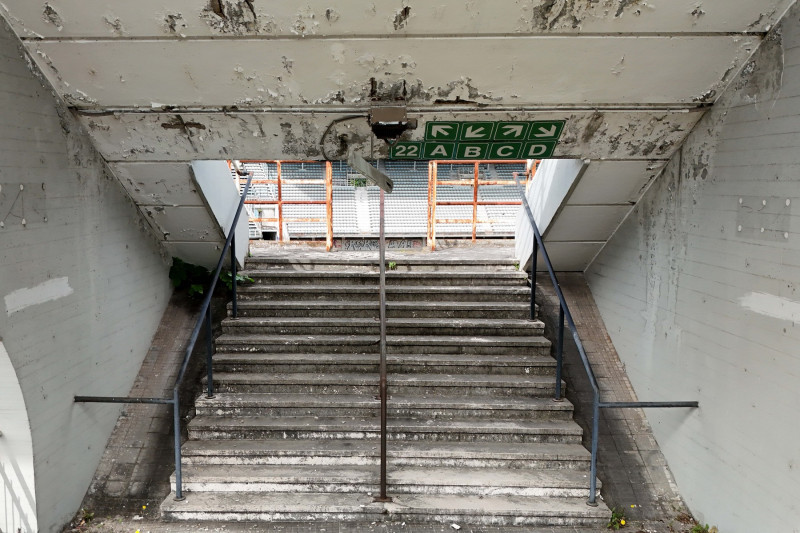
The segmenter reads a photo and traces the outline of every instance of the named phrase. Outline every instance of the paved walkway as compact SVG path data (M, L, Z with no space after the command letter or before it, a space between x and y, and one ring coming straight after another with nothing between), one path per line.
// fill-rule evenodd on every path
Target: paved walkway
M172 523L159 521L159 505L169 492L169 477L173 470L172 457L171 418L163 406L127 406L112 435L83 507L92 510L97 519L81 527L79 519L64 531L78 531L144 533L207 531L242 532L257 531L281 533L397 533L401 532L438 533L459 531L463 533L519 533L521 529L498 528L453 524L435 525L377 523L358 525L346 523L265 524L261 523ZM638 533L681 533L690 531L691 523L676 491L667 467L641 410L616 410L602 413L599 470L604 485L603 497L611 507L623 508L630 521L625 529ZM634 399L633 392L581 274L561 274L560 280L606 400ZM190 303L174 298L165 314L131 395L159 396L170 390L195 316ZM469 258L514 260L513 240L453 241L439 240L436 253L425 249L389 251L387 260L400 260L411 255L425 255L445 259ZM324 251L324 246L257 242L251 243L251 255L295 258L334 254L336 258L378 259L377 251ZM587 444L591 409L587 399L587 386L573 342L565 344L565 368L570 400L576 405L576 419L584 427ZM559 306L547 278L540 276L539 298L541 316L551 328ZM588 533L593 530L567 528L523 529L528 533Z

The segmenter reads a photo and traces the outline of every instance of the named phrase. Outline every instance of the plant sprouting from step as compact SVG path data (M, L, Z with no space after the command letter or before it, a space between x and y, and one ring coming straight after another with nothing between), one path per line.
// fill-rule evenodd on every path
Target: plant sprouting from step
M710 526L707 524L695 524L690 531L690 533L718 533L718 530L716 526Z
M178 291L185 291L191 297L196 297L204 294L206 287L210 285L212 276L211 272L204 267L186 262L176 256L170 269L169 276L173 286ZM230 290L232 290L232 274L229 270L225 269L220 273L220 281ZM253 283L255 280L253 278L237 273L236 279L238 283Z
M397 263L394 261L389 261L387 265L387 268L390 270L396 270L397 268Z
M624 509L620 510L613 508L611 516L607 525L607 529L618 530L626 526L626 520L624 514Z
M185 290L189 296L194 296L203 295L205 286L210 282L210 272L204 267L186 262L179 258L175 257L169 272L169 276L173 286L177 291L181 291Z
M220 281L222 281L229 290L233 289L232 275L231 271L227 270L223 270L220 275ZM246 284L253 283L256 281L251 277L247 276L237 273L236 278L237 284Z

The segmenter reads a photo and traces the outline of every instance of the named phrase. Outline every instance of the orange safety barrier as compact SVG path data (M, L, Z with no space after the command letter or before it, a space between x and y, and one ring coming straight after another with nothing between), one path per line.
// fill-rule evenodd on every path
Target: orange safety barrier
M246 200L245 204L266 205L277 205L278 211L278 217L267 217L252 219L257 222L278 222L278 238L280 242L284 242L284 235L283 228L284 222L326 222L326 250L330 251L333 245L333 221L332 192L333 188L332 179L332 165L330 161L290 160L241 160L241 163L274 164L276 168L276 179L253 179L252 184L277 184L277 200ZM291 184L323 184L325 188L325 200L283 200L283 185L285 181L282 174L282 166L286 164L305 164L318 165L325 164L325 175L323 179L290 179ZM288 205L326 205L326 218L294 217L285 217L283 206Z
M326 222L326 250L330 251L333 245L333 208L332 204L333 190L333 169L330 161L290 160L242 160L241 163L275 164L276 170L276 179L253 179L251 184L277 184L277 200L246 200L244 204L257 205L277 205L277 217L264 217L250 219L256 222L277 222L279 242L284 242L283 222ZM495 223L493 219L478 219L478 206L521 205L521 201L478 201L478 190L480 186L499 185L515 185L515 180L480 179L480 164L495 164L526 163L526 160L485 160L480 161L446 160L428 162L428 211L427 240L431 249L435 251L436 233L436 224L472 224L472 237L473 243L477 238L477 226L481 223ZM325 184L325 200L284 200L282 166L287 164L301 164L324 165L325 171L324 179L290 179L291 184ZM436 201L436 190L439 185L473 186L473 201ZM474 175L472 179L450 179L438 180L437 169L439 164L460 165L473 165ZM284 205L322 205L326 206L326 218L312 217L284 217ZM458 206L472 206L472 219L456 219L436 218L436 206ZM530 182L540 161L536 160L525 172L525 181Z
M436 243L436 223L453 224L459 223L463 224L472 223L472 241L475 242L477 238L477 227L479 223L491 223L495 220L478 219L478 206L507 205L521 205L521 201L478 201L478 188L483 185L516 185L516 180L480 180L480 164L489 164L528 163L524 160L483 160L477 161L449 160L429 161L428 176L428 225L427 238L430 249L435 251ZM471 202L463 201L437 201L437 188L440 185L473 186L473 198ZM438 180L438 164L461 165L474 165L474 179L454 179ZM472 219L442 219L436 218L436 206L458 206L473 206ZM526 183L533 175L539 162L537 160L526 170L525 175Z

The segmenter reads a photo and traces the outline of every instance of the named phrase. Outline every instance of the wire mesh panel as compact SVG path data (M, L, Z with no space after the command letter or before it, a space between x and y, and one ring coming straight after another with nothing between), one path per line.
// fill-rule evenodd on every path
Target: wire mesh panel
M525 177L526 162L436 162L436 176L429 176L429 163L424 161L388 161L384 162L384 169L394 182L393 193L385 195L385 229L388 236L407 237L431 236L431 224L439 235L448 237L513 236L520 200L519 193L513 182L514 176ZM377 237L379 232L379 189L369 184L364 176L351 169L345 162L293 161L244 161L243 166L254 178L247 200L251 221L251 238L257 238L262 231L282 240L327 238L329 242L334 237Z

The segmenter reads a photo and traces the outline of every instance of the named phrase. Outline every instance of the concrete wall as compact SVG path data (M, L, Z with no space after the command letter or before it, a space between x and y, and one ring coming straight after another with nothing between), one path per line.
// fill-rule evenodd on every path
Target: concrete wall
M608 330L641 400L700 400L700 410L651 410L647 413L683 496L700 521L718 525L725 533L764 531L800 532L800 458L798 414L800 408L800 155L800 12L796 5L770 34L752 60L692 132L687 141L587 271L587 278Z
M0 21L0 206L0 338L12 370L2 377L18 381L30 423L34 476L33 492L40 531L56 531L77 509L94 472L119 413L119 406L72 403L74 394L125 395L129 391L169 297L168 266L135 207L126 199L117 181L106 175L104 165L73 117L62 109L49 90L32 74L4 22ZM0 409L0 427L22 419L17 401L11 410ZM0 462L19 459L0 446Z
M533 180L527 190L526 197L540 232L544 237L551 222L572 189L574 183L584 165L584 161L577 159L551 159L542 161L537 169ZM533 232L528 219L526 211L522 208L517 216L515 236L515 256L520 262L521 267L525 270L530 268L533 245ZM551 257L551 261L556 261L557 257ZM540 269L544 265L540 260ZM558 265L554 263L554 267L558 269Z
M209 209L213 214L222 231L227 238L241 198L238 186L231 177L230 169L226 161L214 160L202 160L192 162L192 168L195 181L202 196ZM235 255L240 266L244 266L244 262L249 246L249 223L246 209L243 208L235 229L236 245ZM210 268L215 267L219 257L218 253L211 263L199 263Z

